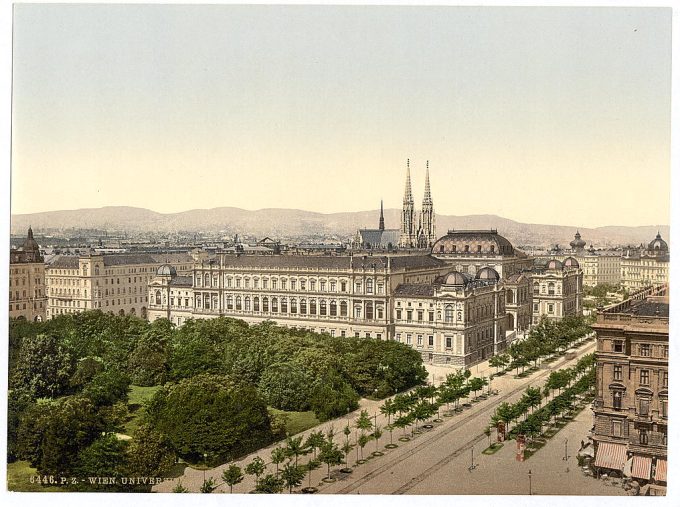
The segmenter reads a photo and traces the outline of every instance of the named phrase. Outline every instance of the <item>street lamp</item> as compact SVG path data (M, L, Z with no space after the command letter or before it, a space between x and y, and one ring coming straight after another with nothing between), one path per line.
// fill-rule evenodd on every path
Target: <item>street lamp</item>
M206 480L205 474L206 476L207 458L207 453L203 453L204 463L203 476L203 480L204 484Z
M471 450L471 463L468 469L470 472L476 468L477 466L474 462L474 447L472 447Z
M529 495L532 495L532 485L531 481L532 475L531 468L528 473L529 483Z
M565 439L564 443L565 449L564 457L562 459L565 461L569 460L568 459L568 439Z

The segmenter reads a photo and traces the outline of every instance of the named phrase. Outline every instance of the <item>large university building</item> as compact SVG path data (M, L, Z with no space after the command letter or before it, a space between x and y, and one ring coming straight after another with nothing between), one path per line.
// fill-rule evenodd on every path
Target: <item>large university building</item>
M594 402L594 422L595 466L606 472L631 476L637 480L665 486L667 465L669 319L669 301L666 286L656 286L640 291L627 300L599 312L593 328L597 334L596 369L596 398Z
M621 260L621 285L630 292L638 291L646 287L651 285L668 283L669 279L670 254L668 244L664 241L658 232L656 238L649 243L646 248L642 247L638 250L631 249L627 249Z
M578 263L573 257L568 257L563 263L553 258L544 264L537 260L531 276L533 289L533 301L532 324L538 324L541 319L559 320L566 316L573 315L582 315L582 285L583 275Z
M47 315L48 319L61 314L76 313L86 310L97 309L122 315L132 314L146 319L148 304L148 283L155 275L161 265L170 264L183 274L191 274L194 260L190 254L93 254L79 256L63 255L55 257L45 270L48 296Z
M29 321L40 321L46 319L47 303L45 280L45 269L44 260L37 243L34 238L32 230L29 226L27 238L20 248L10 250L9 297L9 318L16 318L21 317Z

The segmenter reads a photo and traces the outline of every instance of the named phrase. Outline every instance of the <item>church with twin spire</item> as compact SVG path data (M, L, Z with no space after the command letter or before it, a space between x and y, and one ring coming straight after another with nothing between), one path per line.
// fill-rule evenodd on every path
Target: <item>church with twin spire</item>
M359 229L354 242L356 247L367 249L386 249L390 250L395 248L410 249L429 249L437 241L433 202L431 194L429 174L429 161L426 162L425 186L424 195L421 208L419 212L415 208L411 185L410 164L410 159L407 159L407 170L405 188L401 216L401 229L385 229L383 205L381 200L379 224L378 229Z

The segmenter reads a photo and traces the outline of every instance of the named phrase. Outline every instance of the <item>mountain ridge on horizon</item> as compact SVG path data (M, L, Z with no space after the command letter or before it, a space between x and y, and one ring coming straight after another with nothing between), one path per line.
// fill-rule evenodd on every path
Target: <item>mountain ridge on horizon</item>
M86 208L48 211L23 214L11 214L11 234L23 234L30 225L37 231L44 229L67 229L71 228L123 230L129 232L163 232L190 231L221 232L259 237L277 236L290 238L308 236L331 236L352 237L359 228L377 228L379 210L327 213L285 208L265 208L254 210L226 206L214 208L201 208L171 213L163 213L136 206L105 206L97 208ZM451 229L496 229L514 244L542 245L553 244L569 245L577 229L588 244L603 246L647 243L655 237L657 230L668 240L669 225L620 226L616 225L589 227L526 223L491 214L457 215L444 215L436 214L436 222L439 236ZM386 228L398 228L400 223L400 209L384 209Z

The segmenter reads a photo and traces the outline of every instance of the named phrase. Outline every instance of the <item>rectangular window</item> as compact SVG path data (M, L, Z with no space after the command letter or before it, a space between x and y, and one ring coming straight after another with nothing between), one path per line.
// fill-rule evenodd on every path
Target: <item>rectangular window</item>
M621 381L622 379L622 365L614 365L613 370L613 380L617 381Z
M410 345L411 343L412 345L412 336L411 334L407 334L406 337L406 343Z
M645 369L641 370L640 371L640 385L647 386L649 386L649 370L643 370Z
M282 279L281 282L281 288L282 290L286 290L287 288L287 281L284 279Z
M346 337L346 332L345 330L341 330L341 337L344 337L342 338Z
M661 374L662 378L662 388L668 388L668 373L667 371L663 371Z
M623 352L623 341L621 340L614 340L613 343L613 351L616 352Z
M418 346L422 346L423 342L423 335L417 335L417 344Z
M400 342L401 340L401 333L396 333L396 341Z
M370 332L366 332L365 334L365 338L369 338L371 337L371 333Z
M668 358L669 345L665 345L663 346L662 347L662 357L664 358Z
M649 357L650 355L651 346L648 344L642 344L639 346L639 350L640 356L645 357Z
M429 312L428 313L428 321L430 322L434 322L434 313L435 312L431 311Z
M396 318L397 320L401 320L402 316L402 311L400 310L396 310Z
M407 322L411 322L413 317L413 311L411 310L407 310Z
M645 398L643 398L639 400L639 415L642 416L648 416L649 414L649 400Z
M664 419L668 417L668 401L664 399L663 399L661 400L660 401L661 411L661 415Z
M618 391L614 391L613 396L613 408L616 410L620 410L622 407L622 392L617 390Z
M418 316L418 321L421 322L423 321L424 312L422 310L418 310L417 314Z
M291 290L296 290L296 286L297 284L296 280L291 280Z
M639 441L641 445L647 445L648 443L648 433L646 429L640 429L639 432Z
M445 339L446 349L451 349L452 347L452 338L451 336L447 336Z
M623 437L623 425L621 420L612 420L612 436L617 437Z
M429 347L433 347L434 343L434 337L432 336L428 336L428 345Z
M342 281L340 285L341 289L340 288L341 292L346 292L347 288L346 285L347 285L345 281Z

